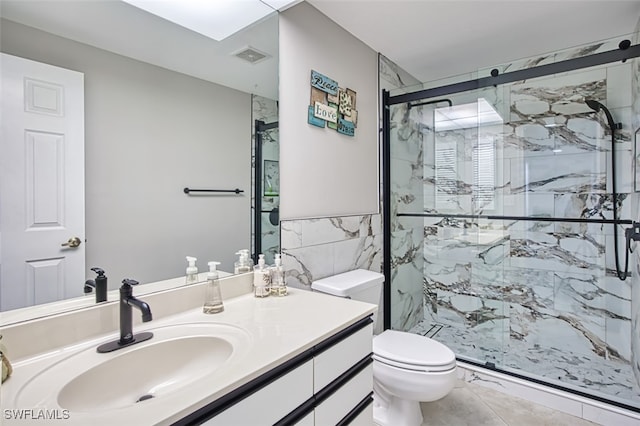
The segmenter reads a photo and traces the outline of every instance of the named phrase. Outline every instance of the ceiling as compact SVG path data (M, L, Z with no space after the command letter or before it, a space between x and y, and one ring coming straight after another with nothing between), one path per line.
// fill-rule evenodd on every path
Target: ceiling
M506 0L500 1L478 0L305 0L373 49L381 53L422 82L437 80L516 60L632 33L640 18L640 0L627 1L605 0L565 0L561 1L541 0Z
M453 76L523 58L632 33L640 16L640 0L567 0L561 1L539 0L305 0L376 51L380 52L422 82ZM224 40L218 42L154 16L121 1L111 0L0 0L0 16L74 40L243 91L277 99L278 53L278 24L276 14ZM247 45L272 55L270 59L252 65L231 55Z
M36 28L62 37L77 41L115 53L246 92L260 95L273 99L278 98L278 21L277 12L219 42L144 11L122 1L112 0L0 0L0 17ZM253 64L235 57L234 53L248 46L270 55L268 59Z

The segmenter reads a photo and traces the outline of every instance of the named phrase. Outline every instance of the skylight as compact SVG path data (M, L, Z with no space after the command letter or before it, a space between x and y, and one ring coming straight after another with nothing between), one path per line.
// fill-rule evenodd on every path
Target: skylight
M257 0L122 0L125 2L174 23L218 41L222 40L269 15L276 10L280 10L297 1L289 0L267 0L263 1Z

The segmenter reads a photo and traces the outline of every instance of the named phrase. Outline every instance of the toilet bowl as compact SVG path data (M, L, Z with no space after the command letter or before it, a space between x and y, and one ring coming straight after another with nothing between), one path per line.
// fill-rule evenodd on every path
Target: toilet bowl
M419 402L435 401L444 397L454 388L457 376L455 354L443 344L424 336L393 330L386 330L373 337L374 422L381 426L420 426L423 420ZM364 270L355 270L317 280L312 283L312 290L379 305L382 295L383 274ZM377 317L374 313L374 330L379 329L376 325Z
M427 337L393 330L387 330L373 339L374 410L374 421L381 426L391 425L404 426L420 425L423 420L419 402L429 402L441 399L453 389L457 378L455 354L446 346Z

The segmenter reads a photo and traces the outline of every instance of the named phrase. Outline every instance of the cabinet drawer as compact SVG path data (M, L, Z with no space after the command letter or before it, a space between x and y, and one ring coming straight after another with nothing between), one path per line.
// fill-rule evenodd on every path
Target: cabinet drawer
M296 421L295 426L313 426L315 425L314 420L314 412L311 412L308 414L303 418L297 422ZM366 426L371 426L371 424L370 424Z
M211 426L242 426L271 425L275 423L313 396L313 361L309 360L289 373L266 386L235 404L203 424Z
M315 425L335 425L347 415L356 406L371 393L373 386L373 375L372 364L368 364L364 369L315 408ZM371 416L368 425L374 424Z
M372 324L368 324L357 332L332 346L314 357L314 393L322 389L355 364L367 356L372 352L372 338L373 328Z
M373 425L373 402L370 402L363 411L360 412L357 417L355 417L352 421L348 423L351 426L369 426Z

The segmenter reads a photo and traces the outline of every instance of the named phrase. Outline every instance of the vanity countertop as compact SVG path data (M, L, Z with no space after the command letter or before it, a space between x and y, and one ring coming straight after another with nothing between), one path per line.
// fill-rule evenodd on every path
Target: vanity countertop
M95 291L88 294L63 300L0 312L0 327L4 325L40 318L81 308L88 308L95 304ZM138 295L178 288L185 285L185 277L183 276L150 283L144 283L136 287L136 294ZM119 291L117 287L116 289L108 291L107 300L112 301L117 301L119 297ZM202 271L198 276L197 282L201 283L206 281L207 273ZM222 271L218 271L220 279L231 276L234 274Z
M250 345L248 349L233 355L223 366L216 370L205 380L199 380L173 392L123 408L85 412L73 411L66 412L67 419L60 421L66 425L171 424L310 348L345 327L373 313L378 307L369 304L298 289L291 289L286 297L255 298L252 294L246 294L224 301L225 311L211 315L203 314L200 307L142 324L134 325L134 332L169 326L210 323L226 324L243 329ZM42 419L30 421L7 419L6 409L34 410L33 416L39 414L37 410L64 415L63 407L59 406L54 394L60 388L60 384L51 383L51 390L46 404L34 406L18 406L20 389L44 371L62 361L83 351L91 354L92 359L117 356L119 350L108 354L94 354L91 349L102 343L118 338L117 332L96 336L73 345L60 348L19 360L15 363L13 376L1 386L4 424L43 424ZM136 369L141 366L131 365L126 372L114 372L113 380L135 380ZM152 339L135 346L154 344ZM171 371L172 365L166 365L167 371ZM102 395L96 393L95 397L98 401ZM140 312L134 310L134 315L138 316Z

